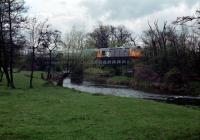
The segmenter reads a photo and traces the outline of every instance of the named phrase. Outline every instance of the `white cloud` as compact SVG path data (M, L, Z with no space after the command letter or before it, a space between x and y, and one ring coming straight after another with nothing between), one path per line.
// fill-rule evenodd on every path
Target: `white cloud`
M197 2L197 0L190 0L192 1L184 0L182 1L178 0L174 0L174 4L169 0L167 2L163 2L157 0L157 5L150 4L148 8L148 2L145 0L140 0L139 5L142 7L136 9L133 7L129 6L129 1L131 4L135 3L139 3L135 0L131 0L123 1L124 5L119 5L122 4L122 0L117 0L117 2L113 1L112 0L112 4L110 0L26 0L27 4L30 8L29 13L30 15L42 18L49 18L50 23L56 28L64 32L70 30L74 25L78 28L87 31L91 31L100 21L104 24L124 25L131 30L139 34L147 28L147 22L150 21L151 23L158 19L161 23L166 20L170 23L176 19L176 17L187 15L192 15L197 8L200 8L200 2ZM130 11L134 12L134 8L136 10L142 10L130 15ZM126 11L126 7L123 7L120 12L120 6L128 6ZM114 13L119 12L119 17Z

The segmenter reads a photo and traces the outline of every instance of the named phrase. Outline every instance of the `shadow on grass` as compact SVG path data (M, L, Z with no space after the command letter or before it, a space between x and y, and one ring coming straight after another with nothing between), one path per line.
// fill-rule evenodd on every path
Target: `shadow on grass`
M100 93L91 94L94 96L106 96Z
M15 140L24 140L30 138L30 136L23 134L9 132L5 132L7 133L0 134L0 140L12 140L10 139Z
M7 92L3 91L4 92L0 92L0 96L11 96L12 95L11 92ZM0 138L0 140L1 140L1 139Z
M42 83L42 87L54 87L55 86L53 82L49 81L46 81L43 85Z

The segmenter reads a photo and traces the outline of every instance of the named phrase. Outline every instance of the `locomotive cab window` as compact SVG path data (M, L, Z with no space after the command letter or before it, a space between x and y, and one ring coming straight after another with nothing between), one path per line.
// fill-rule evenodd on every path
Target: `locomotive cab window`
M102 56L106 56L106 51L102 51Z

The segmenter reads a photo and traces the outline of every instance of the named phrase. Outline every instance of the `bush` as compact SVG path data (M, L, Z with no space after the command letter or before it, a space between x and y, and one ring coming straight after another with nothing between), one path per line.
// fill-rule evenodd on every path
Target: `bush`
M159 74L158 74L152 70L149 66L143 65L137 65L139 66L135 66L134 71L134 77L136 80L143 81L155 82L159 82L161 78L160 78Z
M170 69L164 76L164 85L163 87L167 90L172 92L176 94L187 94L189 93L186 93L187 85L187 83L186 85L183 79L183 77L181 73L177 68L172 68L174 69Z
M90 68L86 69L84 73L87 75L94 76L107 74L107 72L102 70L103 69L97 68Z
M135 79L132 79L130 83L130 86L135 89L140 90L147 90L148 91L153 90L152 87L152 82L148 81L139 80Z
M165 82L168 83L183 84L183 78L181 72L176 68L172 68L174 69L171 69L165 74L164 79Z
M191 94L195 96L199 96L200 94L200 81L193 81L189 83L189 86L188 91L192 93Z
M114 76L116 77L112 77L107 80L108 85L109 84L118 85L128 85L126 86L130 85L130 82L132 78L124 76Z

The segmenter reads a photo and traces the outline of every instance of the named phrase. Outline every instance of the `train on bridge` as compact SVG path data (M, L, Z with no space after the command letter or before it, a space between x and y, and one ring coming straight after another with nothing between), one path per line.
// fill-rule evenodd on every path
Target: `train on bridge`
M97 50L96 59L96 63L100 65L127 65L133 61L134 59L138 59L142 56L141 49L140 47L135 48L125 47L120 47L118 48L102 48Z

